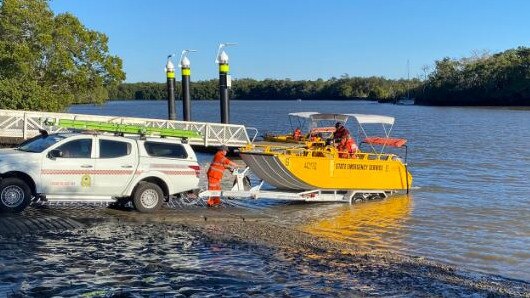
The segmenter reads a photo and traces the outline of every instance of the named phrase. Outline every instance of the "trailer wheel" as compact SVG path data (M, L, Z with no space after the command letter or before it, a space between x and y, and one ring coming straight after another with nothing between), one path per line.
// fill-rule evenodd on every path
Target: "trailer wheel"
M365 199L364 194L360 193L358 193L354 195L351 199L351 203L354 204L361 203L365 201Z
M5 212L21 212L30 204L32 195L29 187L26 182L21 179L13 177L1 179L0 186L0 211Z
M133 204L136 210L147 213L156 211L162 205L164 198L163 192L161 188L157 185L149 182L140 182L136 188L133 194L132 198Z
M353 203L357 204L358 203L362 203L364 201L363 198L358 197L353 199Z

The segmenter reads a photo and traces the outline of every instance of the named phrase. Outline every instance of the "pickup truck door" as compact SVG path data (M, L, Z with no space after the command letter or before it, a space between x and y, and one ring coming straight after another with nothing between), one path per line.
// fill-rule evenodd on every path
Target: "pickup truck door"
M43 193L47 195L59 195L86 196L91 194L93 185L92 183L95 161L92 157L94 154L93 138L90 136L80 136L67 139L49 148L46 152L42 162L41 177ZM49 154L51 150L58 150L62 153L62 157L50 157Z
M121 196L131 181L135 174L138 164L138 152L137 143L133 140L122 138L118 139L102 136L97 136L97 155L95 168L97 175L95 179L94 195L100 195Z

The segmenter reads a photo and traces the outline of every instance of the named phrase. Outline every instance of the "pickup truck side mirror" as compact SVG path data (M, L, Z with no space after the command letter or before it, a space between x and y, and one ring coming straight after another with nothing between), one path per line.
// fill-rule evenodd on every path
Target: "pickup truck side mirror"
M48 157L49 158L51 159L54 160L58 157L63 157L63 152L61 150L55 149L50 151L49 150Z

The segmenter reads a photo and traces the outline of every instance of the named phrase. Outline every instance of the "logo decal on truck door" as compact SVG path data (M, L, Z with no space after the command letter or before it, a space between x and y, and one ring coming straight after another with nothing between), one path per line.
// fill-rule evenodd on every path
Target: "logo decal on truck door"
M86 174L84 174L81 178L81 186L84 187L90 187L91 185L91 179L90 175Z

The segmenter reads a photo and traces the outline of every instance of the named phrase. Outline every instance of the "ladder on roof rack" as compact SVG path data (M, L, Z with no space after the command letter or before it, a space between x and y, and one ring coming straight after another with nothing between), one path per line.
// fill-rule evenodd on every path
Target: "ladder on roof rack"
M142 125L128 124L113 123L98 121L78 120L64 119L60 119L56 122L52 121L46 121L46 125L60 127L68 129L86 130L104 132L127 134L152 135L163 137L188 138L194 138L199 137L202 135L195 131L170 128L152 127L147 127Z

